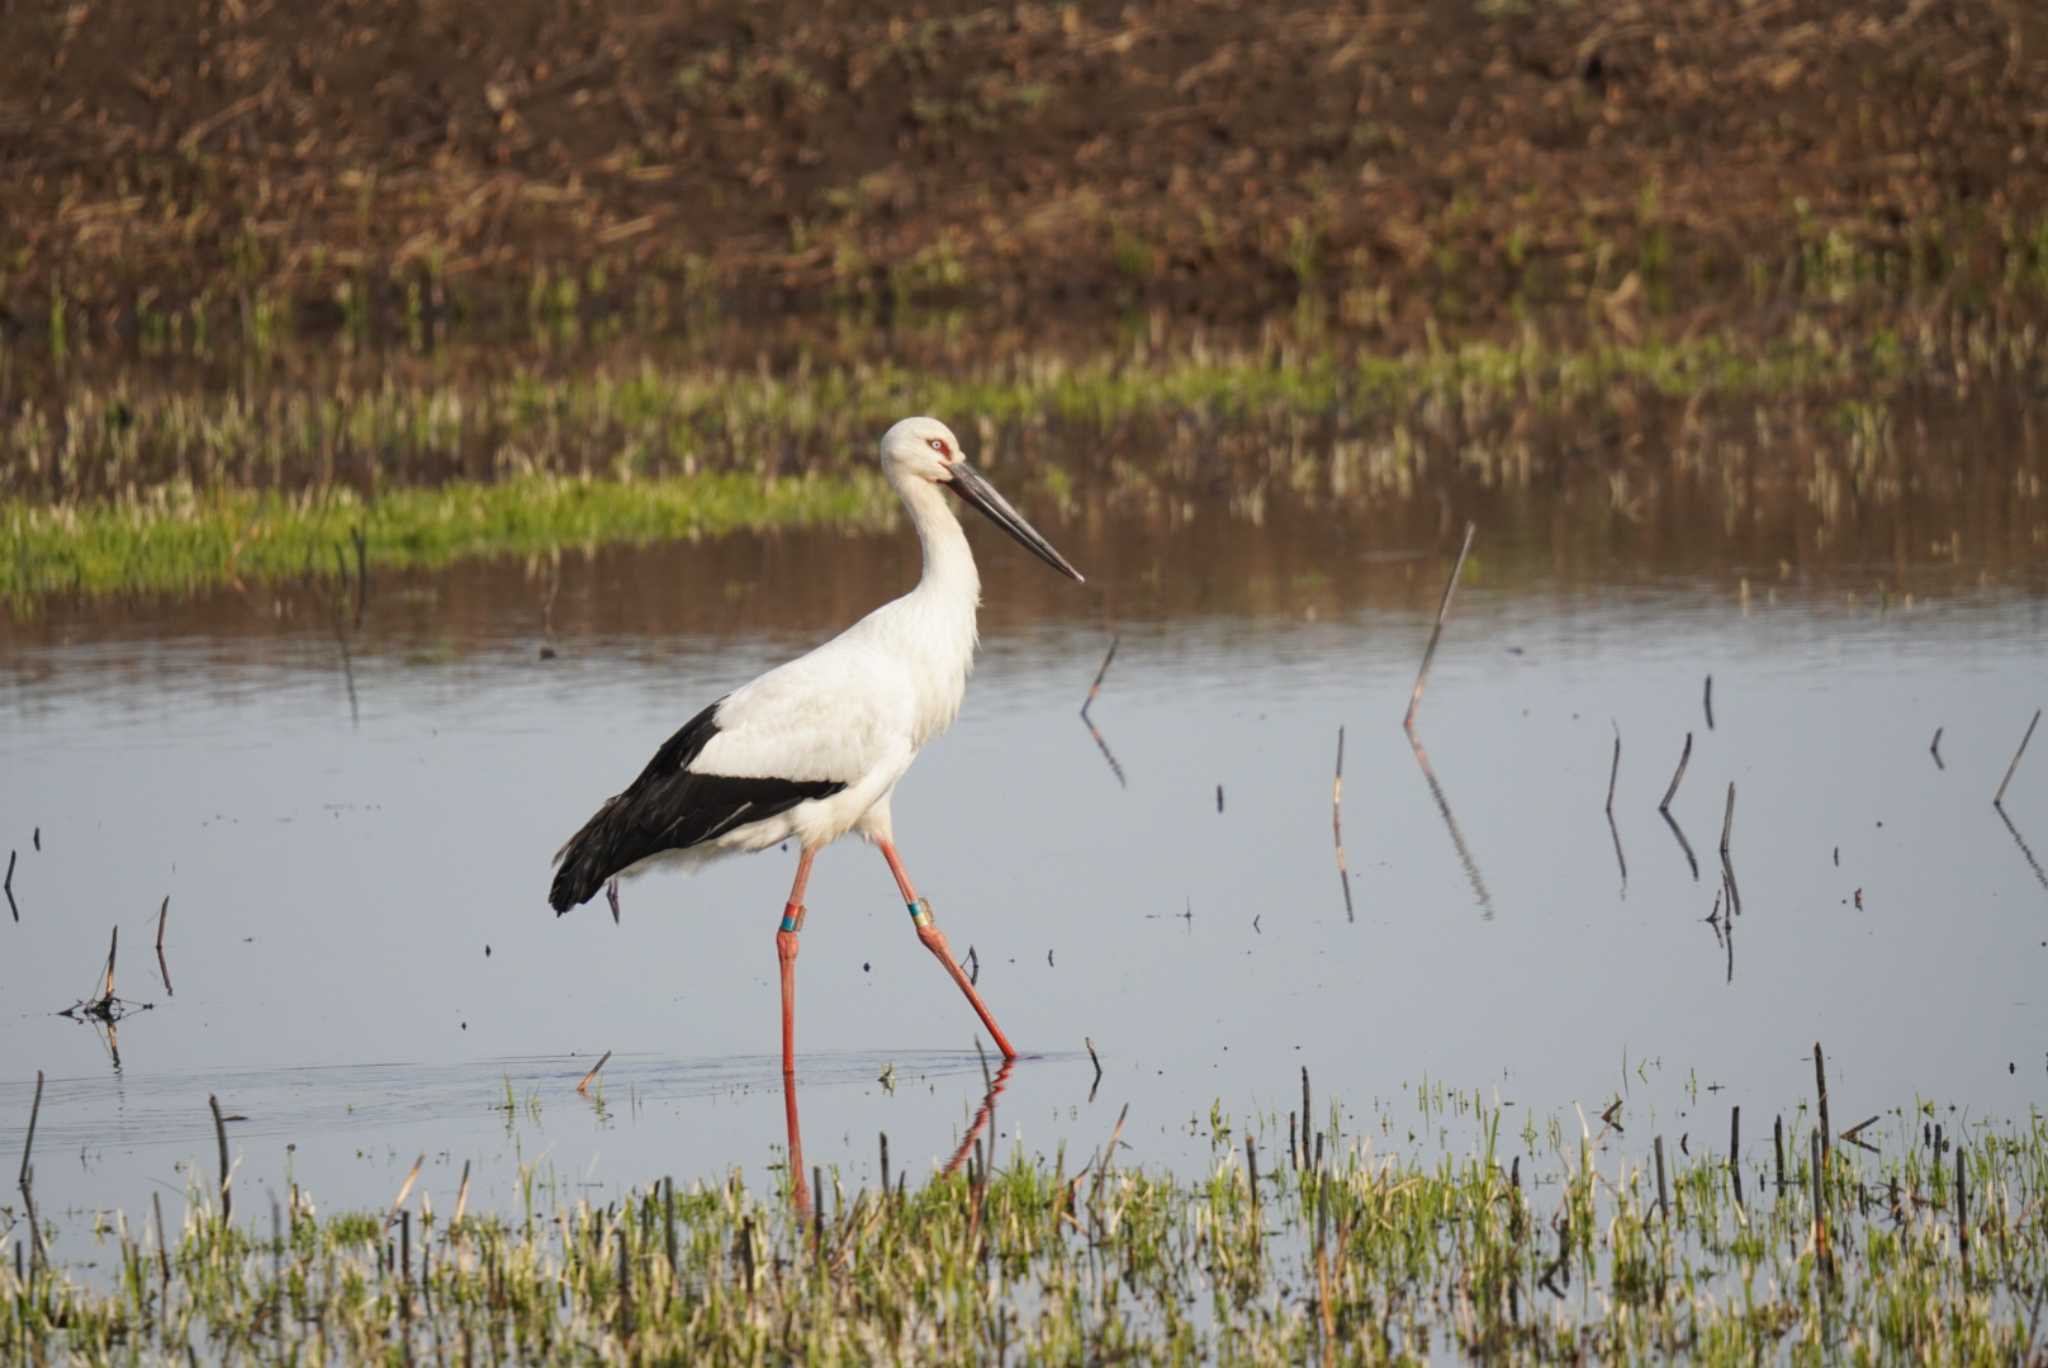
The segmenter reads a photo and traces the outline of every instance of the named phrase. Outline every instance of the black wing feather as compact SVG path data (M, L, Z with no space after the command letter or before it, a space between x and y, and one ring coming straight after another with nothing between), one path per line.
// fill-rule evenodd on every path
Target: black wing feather
M830 796L847 786L841 781L798 781L774 778L741 778L695 773L687 768L719 730L714 718L722 698L691 719L664 744L627 790L608 800L562 849L549 901L558 914L591 899L613 875L650 856L696 845L740 824L775 816L805 801Z

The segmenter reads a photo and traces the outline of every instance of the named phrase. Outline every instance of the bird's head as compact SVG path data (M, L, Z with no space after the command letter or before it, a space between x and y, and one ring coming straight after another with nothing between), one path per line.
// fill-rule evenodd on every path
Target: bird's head
M922 481L949 490L989 518L1047 564L1081 583L1085 578L994 489L987 479L965 461L958 439L949 427L935 418L921 416L902 419L885 432L880 445L880 458L885 475L909 497L908 491Z

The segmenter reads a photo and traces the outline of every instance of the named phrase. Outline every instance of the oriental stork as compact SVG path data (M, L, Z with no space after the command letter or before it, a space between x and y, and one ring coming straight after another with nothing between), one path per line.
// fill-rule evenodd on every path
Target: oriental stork
M961 707L976 645L980 581L967 538L946 497L948 491L981 512L1047 564L1080 583L1083 576L965 459L953 431L933 417L911 417L894 424L881 439L879 454L884 475L905 505L922 547L923 570L915 589L873 611L830 641L734 690L682 725L624 791L606 801L558 853L549 901L558 914L589 900L615 876L666 864L692 867L722 855L796 842L800 853L776 939L781 981L783 1068L794 1072L794 970L811 862L823 846L852 831L880 848L920 937L965 995L1007 1060L1016 1053L937 929L930 902L917 894L894 845L890 796L923 746L950 727Z

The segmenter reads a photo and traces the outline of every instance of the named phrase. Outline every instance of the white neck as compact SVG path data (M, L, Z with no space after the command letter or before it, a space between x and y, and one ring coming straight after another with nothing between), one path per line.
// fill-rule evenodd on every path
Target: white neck
M921 543L924 569L916 591L921 594L960 603L970 612L980 603L980 581L967 539L944 491L930 481L910 477L898 485L898 491L908 510Z

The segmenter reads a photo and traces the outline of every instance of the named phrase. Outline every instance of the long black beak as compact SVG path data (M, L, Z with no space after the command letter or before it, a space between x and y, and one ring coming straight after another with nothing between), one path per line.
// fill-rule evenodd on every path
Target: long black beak
M951 477L946 486L964 501L976 508L1044 562L1077 582L1085 582L1084 576L1067 561L979 472L962 460L950 466Z

